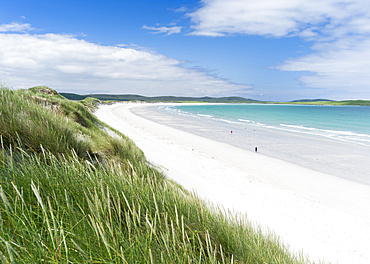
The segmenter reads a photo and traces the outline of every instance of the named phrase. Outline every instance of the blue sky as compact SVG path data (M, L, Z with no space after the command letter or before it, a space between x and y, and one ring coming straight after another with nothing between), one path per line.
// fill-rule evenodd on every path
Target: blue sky
M148 96L163 95L190 96L240 96L261 100L273 100L284 101L305 98L352 99L370 99L370 16L370 6L366 0L258 0L150 1L145 0L127 1L112 0L102 1L60 0L56 1L0 0L0 80L3 85L14 88L26 88L38 85L46 85L61 92L92 93L137 94Z

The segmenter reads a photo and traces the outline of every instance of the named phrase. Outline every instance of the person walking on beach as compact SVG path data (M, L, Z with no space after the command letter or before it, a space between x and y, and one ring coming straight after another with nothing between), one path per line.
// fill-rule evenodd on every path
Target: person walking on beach
M255 147L255 151L257 154L257 147Z

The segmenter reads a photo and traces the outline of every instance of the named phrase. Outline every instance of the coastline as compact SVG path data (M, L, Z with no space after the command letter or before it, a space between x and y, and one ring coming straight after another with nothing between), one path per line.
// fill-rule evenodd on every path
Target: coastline
M239 213L246 213L249 220L276 233L291 250L298 252L302 249L313 261L322 260L341 263L370 263L370 255L367 246L370 235L370 187L365 185L311 170L280 160L242 149L160 124L134 114L131 110L135 107L151 106L148 104L116 104L108 106L100 106L96 114L99 119L128 136L143 150L149 161L163 169L169 178L208 201Z
M132 108L133 113L142 117L146 117L155 122L230 145L250 151L254 151L256 146L260 154L286 161L305 168L340 177L353 181L370 185L370 176L367 164L369 163L370 151L370 147L346 142L331 138L317 135L300 133L279 129L275 127L267 127L258 125L251 123L215 120L206 116L186 115L173 110L169 110L166 104L165 106L139 107ZM232 135L229 131L233 131Z

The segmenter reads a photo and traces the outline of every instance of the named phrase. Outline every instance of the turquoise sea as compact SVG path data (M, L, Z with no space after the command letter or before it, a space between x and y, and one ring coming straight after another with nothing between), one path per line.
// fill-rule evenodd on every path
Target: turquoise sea
M262 127L275 130L280 130L292 132L299 134L309 134L363 146L370 146L370 107L364 106L333 106L289 105L251 104L219 104L215 105L189 105L167 106L165 110L182 115L196 117L202 119L207 119L216 120L222 122L243 125L248 124L256 127Z

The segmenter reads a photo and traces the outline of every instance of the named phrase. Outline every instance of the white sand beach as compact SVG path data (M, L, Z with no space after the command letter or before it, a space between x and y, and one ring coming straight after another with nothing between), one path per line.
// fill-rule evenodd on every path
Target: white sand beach
M291 251L298 252L302 250L316 263L320 260L333 263L370 263L370 186L308 169L274 158L202 137L157 123L136 115L131 112L132 107L144 107L148 104L130 104L101 105L96 115L99 119L131 138L144 152L149 161L161 168L169 178L177 182L187 189L193 191L206 200L237 212L246 214L249 220L277 234L285 244L290 246Z

